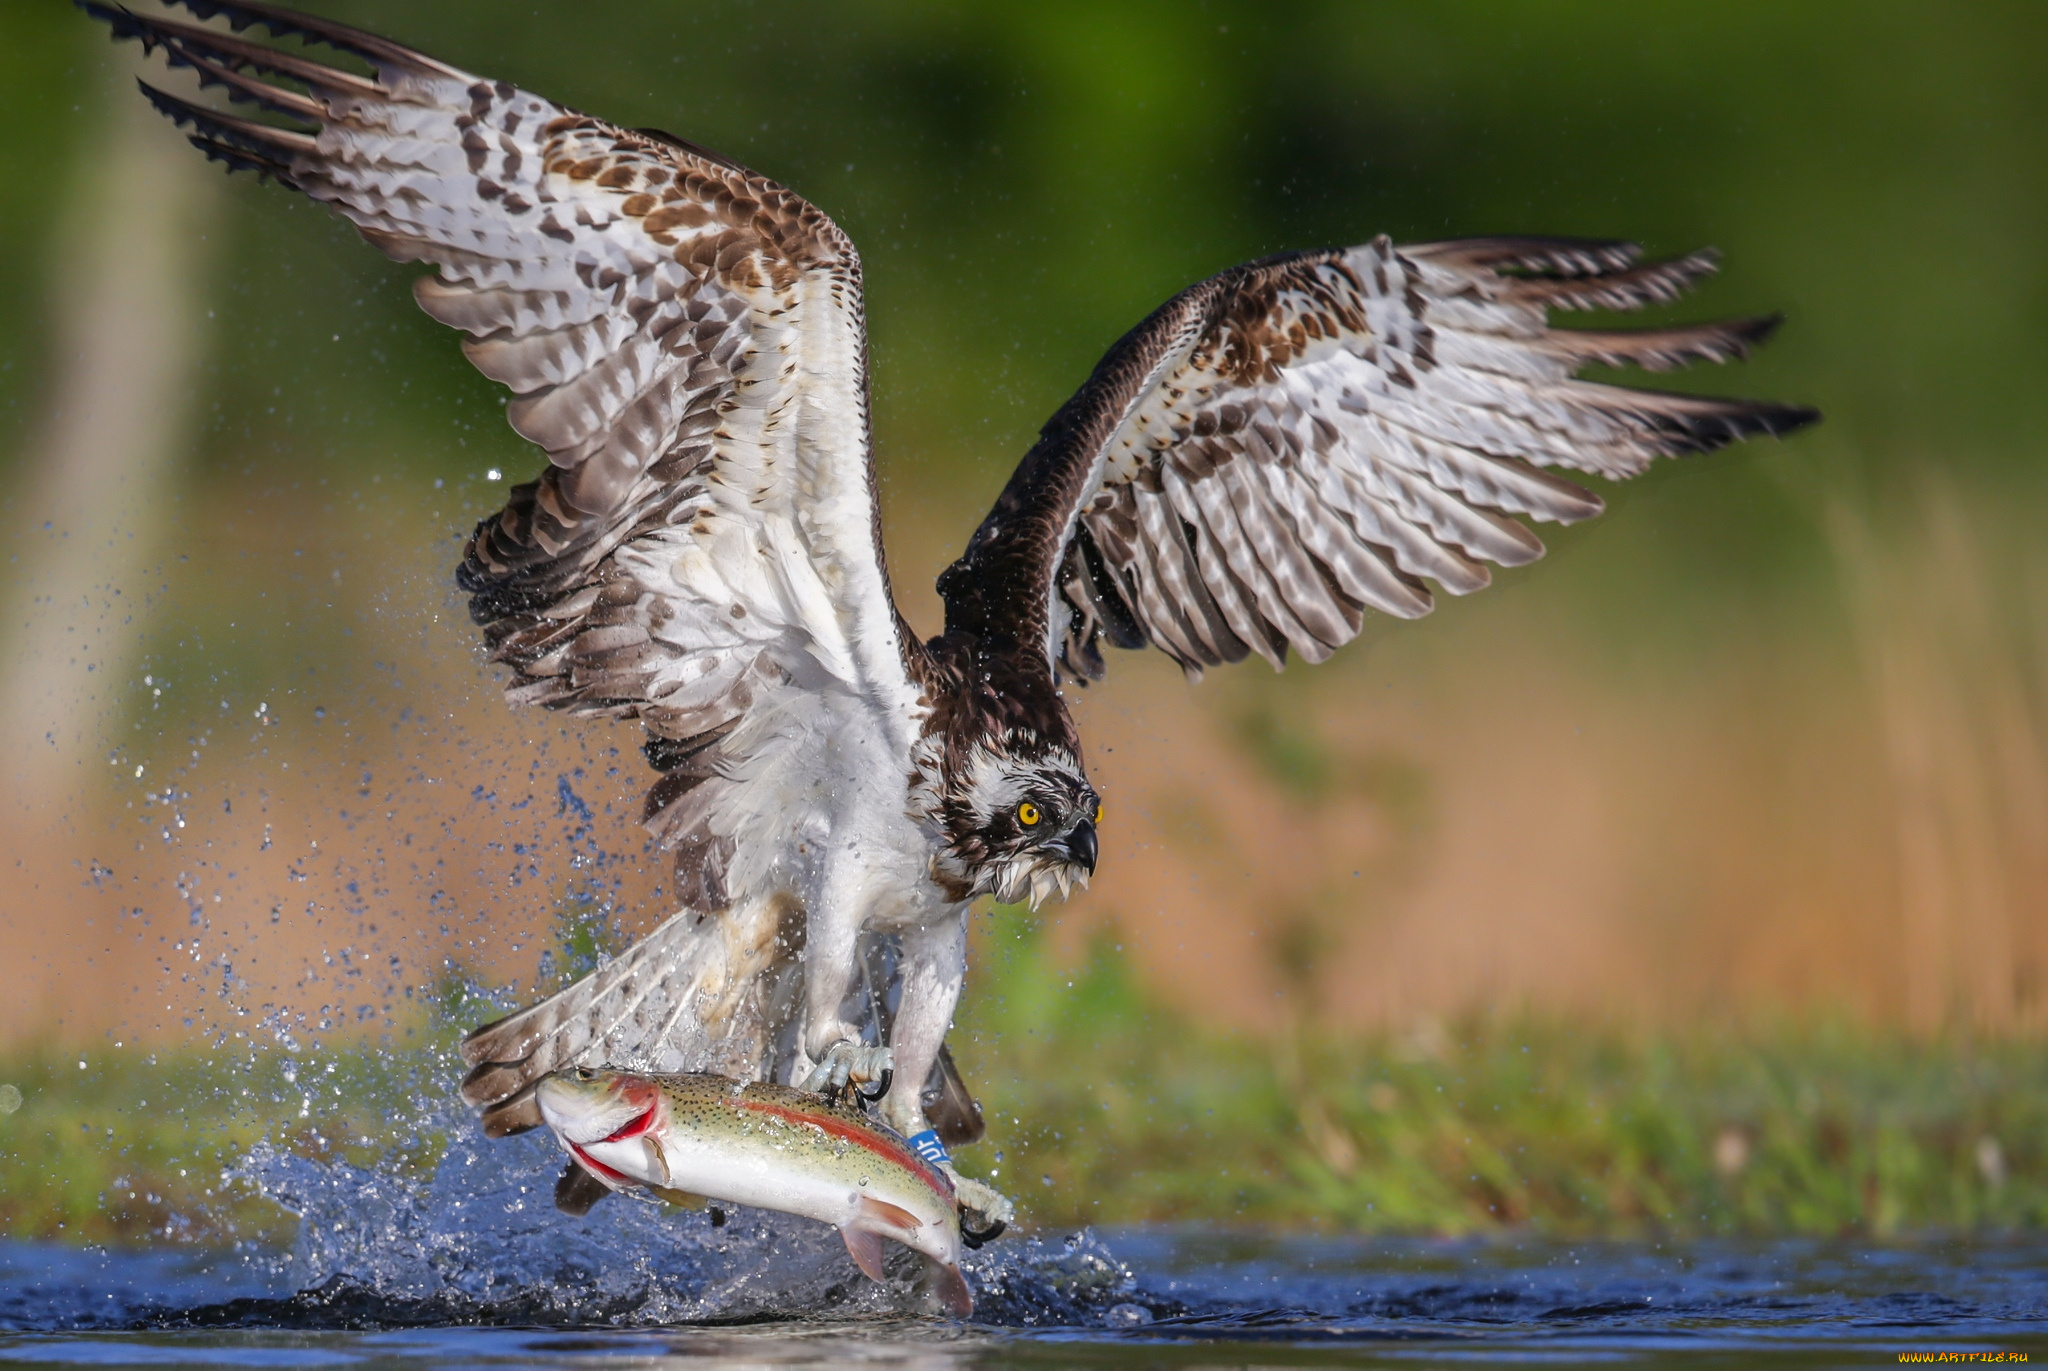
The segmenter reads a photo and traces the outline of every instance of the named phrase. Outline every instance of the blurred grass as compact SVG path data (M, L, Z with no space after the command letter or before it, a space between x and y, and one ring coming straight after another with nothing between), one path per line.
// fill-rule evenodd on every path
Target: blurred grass
M303 1156L390 1167L429 1165L439 1154L439 1138L392 1134L393 1105L417 1094L417 1054L359 1048L299 1056L241 1045L220 1051L42 1050L0 1061L0 1079L20 1090L20 1108L0 1118L0 1232L11 1238L134 1244L169 1240L217 1245L237 1240L288 1241L294 1221L235 1174L238 1163L261 1138Z
M1844 1023L1793 1022L1681 1033L1631 1031L1508 1018L1422 1025L1402 1035L1335 1035L1305 1024L1270 1038L1207 1032L1152 1004L1107 934L1073 967L1062 967L1034 919L1001 909L984 930L976 989L953 1042L990 1118L990 1142L961 1152L963 1170L993 1178L1037 1225L1175 1223L1376 1233L1463 1235L1521 1229L1568 1237L1897 1234L2030 1228L2048 1224L2048 1048L2033 1040L1919 1039ZM442 1140L392 1131L391 1119L418 1115L422 1091L453 1086L452 1029L418 1029L411 1042L315 1051L35 1052L0 1061L0 1080L21 1090L22 1107L0 1119L0 1231L11 1237L101 1242L283 1240L292 1222L233 1175L237 1160L261 1137L306 1156L405 1169L433 1163ZM434 1016L452 1025L485 1012L479 1001Z
M1844 1023L1795 1022L1682 1032L1605 1029L1555 1021L1484 1017L1397 1034L1335 1035L1306 1024L1270 1039L1205 1032L1150 1005L1111 936L1102 936L1075 970L1062 971L1030 919L1002 910L983 944L976 986L955 1047L969 1080L981 1088L1001 1160L985 1147L962 1161L1017 1195L1030 1217L1047 1224L1180 1222L1459 1235L1520 1227L1569 1236L1891 1233L2037 1226L2048 1219L2042 1140L2048 1132L2048 1049L2030 1040L1919 1039Z

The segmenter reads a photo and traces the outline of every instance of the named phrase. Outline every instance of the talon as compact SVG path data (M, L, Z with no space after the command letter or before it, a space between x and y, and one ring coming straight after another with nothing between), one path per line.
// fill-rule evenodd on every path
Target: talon
M893 1068L884 1068L882 1072L876 1089L871 1092L864 1089L856 1090L861 1098L871 1103L877 1102L888 1094L893 1082Z
M1001 1236L1007 1230L1007 1224L1000 1220L993 1221L986 1229L977 1230L971 1227L966 1218L967 1214L975 1211L963 1209L961 1213L960 1233L962 1242L970 1249L979 1249L985 1244Z
M893 1055L887 1046L868 1047L849 1039L833 1043L799 1087L820 1094L835 1103L844 1102L850 1086L870 1082L880 1082L876 1092L855 1091L865 1099L878 1100L887 1093L893 1078Z
M968 1248L977 1249L1006 1232L1008 1221L1014 1218L1014 1206L1008 1198L984 1182L961 1176L947 1168L954 1182L959 1211L961 1240ZM979 1221L986 1226L976 1228L973 1221Z

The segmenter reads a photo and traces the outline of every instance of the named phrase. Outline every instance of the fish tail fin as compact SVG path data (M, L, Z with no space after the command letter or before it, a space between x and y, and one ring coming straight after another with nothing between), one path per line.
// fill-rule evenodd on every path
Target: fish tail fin
M880 1236L873 1232L845 1225L840 1231L850 1256L861 1271L871 1279L879 1282L884 1279L882 1242Z
M974 1305L971 1290L958 1266L929 1261L932 1289L947 1312L962 1319L972 1316Z
M653 1059L650 1070L701 1069L714 1046L748 1036L747 991L781 959L779 932L783 911L769 900L706 915L688 909L667 920L625 953L546 1000L474 1030L461 1041L462 1057L472 1068L460 1087L463 1100L481 1112L486 1132L495 1137L527 1130L542 1122L532 1091L541 1077L572 1064L623 1065L623 1058Z

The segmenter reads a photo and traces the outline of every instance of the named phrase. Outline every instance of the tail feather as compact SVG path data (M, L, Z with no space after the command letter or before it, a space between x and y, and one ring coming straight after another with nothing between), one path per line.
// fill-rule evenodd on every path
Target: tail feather
M758 989L773 969L794 952L783 926L790 912L771 900L707 915L685 910L654 930L624 954L545 1001L474 1030L462 1040L461 1054L472 1069L460 1087L463 1100L482 1111L486 1131L494 1137L525 1130L542 1122L532 1096L535 1084L549 1072L578 1064L670 1071L719 1068L735 1075L757 1060L767 1036Z
M460 1051L465 1063L478 1068L464 1084L465 1096L475 1103L499 1098L494 1094L471 1097L471 1082L477 1082L476 1090L488 1090L490 1078L480 1076L487 1067L512 1068L523 1064L573 1030L593 1006L603 1004L641 961L664 954L677 926L685 916L677 916L634 947L631 951L548 999L519 1012L476 1028L461 1040Z
M537 1081L529 1083L510 1097L482 1111L480 1121L486 1136L493 1139L520 1134L539 1127L544 1123L536 1096Z

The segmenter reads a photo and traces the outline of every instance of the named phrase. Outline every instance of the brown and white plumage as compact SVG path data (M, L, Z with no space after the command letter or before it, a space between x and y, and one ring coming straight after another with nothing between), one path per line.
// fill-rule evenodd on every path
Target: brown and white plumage
M1660 393L1574 379L1588 363L1659 368L1741 356L1771 331L1775 318L1633 332L1553 330L1549 309L1633 309L1673 299L1714 264L1708 253L1641 266L1634 244L1486 238L1400 248L1383 239L1354 249L1285 255L1235 268L1181 293L1113 347L1083 389L1054 416L962 558L942 579L951 616L1031 625L1057 669L1072 679L1102 675L1098 641L1161 648L1191 674L1256 652L1278 667L1289 649L1316 663L1358 634L1367 609L1411 619L1431 610L1430 582L1461 595L1489 584L1487 563L1516 567L1542 556L1543 544L1519 519L1568 523L1600 512L1599 498L1546 470L1560 467L1618 480L1639 473L1657 456L1705 450L1751 434L1788 432L1815 417L1806 408Z
M311 135L215 114L144 87L209 153L265 172L338 210L392 258L438 266L414 288L425 312L470 334L463 350L480 371L514 391L509 422L548 454L549 466L473 539L462 573L497 656L520 671L516 700L647 719L659 737L694 736L738 716L762 646L795 630L818 665L838 678L905 680L907 644L876 558L858 255L836 225L792 192L710 153L659 134L620 129L357 32L265 5L193 2L184 7L343 47L376 66L374 83L213 30L93 9L235 95L319 126ZM691 622L656 633L624 614L603 570L626 544L660 528L687 529L697 544L785 536L799 523L807 559L846 583L849 604L881 609L851 632L812 602L816 587L713 576L669 599ZM284 77L310 86L305 97L261 78Z
M423 309L469 335L463 349L479 370L516 392L507 414L515 429L547 451L549 465L474 535L459 575L494 657L515 669L509 700L645 722L658 769L646 818L676 850L690 917L673 921L568 998L472 1041L472 1098L492 1106L521 1094L535 1076L591 1050L622 1054L706 1020L723 1039L802 938L789 936L786 903L765 899L703 931L699 916L728 907L726 877L735 858L773 865L773 839L746 855L732 820L750 807L733 772L774 772L823 720L739 729L749 710L774 715L782 694L825 691L862 704L890 754L906 758L917 736L920 651L896 613L879 548L870 457L859 257L836 225L794 193L707 151L661 134L624 130L353 30L269 5L186 2L188 11L340 48L370 63L374 80L351 75L239 35L92 4L87 9L238 99L313 126L308 132L210 111L146 86L149 97L211 155L264 173L337 209L392 258L437 266L415 286ZM759 1056L765 1025L728 1048ZM507 1122L530 1122L523 1100Z
M638 946L556 997L471 1035L464 1092L497 1132L531 1125L533 1081L568 1062L795 1076L846 1057L864 1025L887 1034L899 1073L963 1116L966 1096L937 1063L964 967L964 911L979 894L1039 899L1093 871L1099 808L1057 683L1101 675L1100 644L1161 647L1190 673L1253 654L1321 660L1358 633L1369 610L1411 619L1431 608L1431 584L1462 595L1543 552L1525 520L1567 522L1597 513L1601 502L1555 469L1623 479L1654 460L1810 422L1800 407L1671 395L1576 380L1588 363L1660 368L1741 356L1773 320L1628 332L1554 330L1549 311L1661 304L1712 267L1707 255L1642 265L1630 244L1503 238L1293 254L1237 267L1184 291L1122 339L1047 426L961 557L942 577L946 633L915 643L891 599L875 513L859 258L824 214L776 183L669 135L619 128L362 33L266 4L174 0L233 32L79 0L95 16L282 123L209 110L144 87L203 151L326 201L392 257L434 265L415 292L430 315L466 332L469 359L515 392L510 422L548 454L543 474L476 530L459 575L514 702L643 721L657 771L645 818L677 855L682 908ZM250 26L353 53L375 73L358 77L247 37ZM876 936L888 940L891 990L855 984ZM896 1090L883 1108L906 1133L927 1123L918 1091Z

